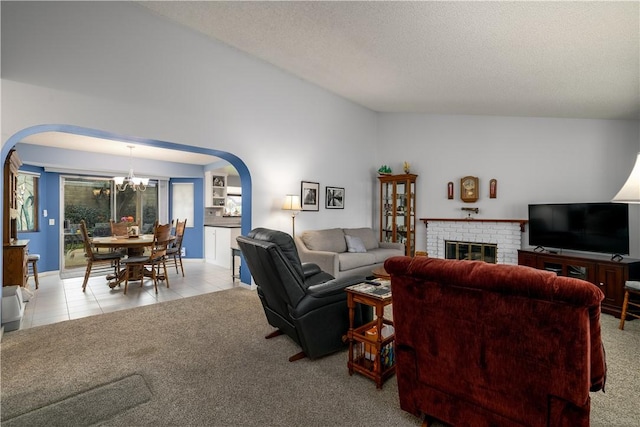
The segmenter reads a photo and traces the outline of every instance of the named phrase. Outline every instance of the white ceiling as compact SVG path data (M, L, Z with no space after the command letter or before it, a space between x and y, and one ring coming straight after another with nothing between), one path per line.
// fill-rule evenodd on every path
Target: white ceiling
M136 158L141 158L186 164L207 165L220 160L220 158L214 156L190 152L182 151L177 152L173 150L115 140L108 140L92 137L60 132L43 132L28 136L21 141L21 143L32 144L65 149L91 152L128 157L131 155ZM129 146L134 146L130 151Z
M443 1L304 1L256 1L158 1L138 3L161 15L264 60L299 77L375 111L607 119L640 119L640 10L638 1L576 1Z
M601 2L487 1L374 1L370 2L314 1L299 2L279 1L171 1L149 2L137 2L151 11L262 59L292 74L375 111L603 119L640 119L640 1ZM48 133L29 137L23 142L106 153L128 155L127 143L105 143L62 133ZM135 156L175 162L176 151L136 145ZM207 164L220 160L216 157L180 152L182 163Z

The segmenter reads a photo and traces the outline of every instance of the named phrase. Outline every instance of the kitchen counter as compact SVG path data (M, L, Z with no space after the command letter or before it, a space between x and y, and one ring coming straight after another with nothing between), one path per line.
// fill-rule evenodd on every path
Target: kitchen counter
M204 226L236 227L240 227L242 216L221 216L215 215L215 212L211 208L206 208L204 214Z

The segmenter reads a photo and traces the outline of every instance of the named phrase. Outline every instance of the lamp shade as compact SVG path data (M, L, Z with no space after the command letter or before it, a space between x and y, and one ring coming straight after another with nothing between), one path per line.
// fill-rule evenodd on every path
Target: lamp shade
M612 200L613 202L634 203L640 203L640 153L639 153L631 173L623 186Z
M285 196L282 208L282 210L286 210L299 211L301 210L300 200L300 196L298 195L292 195L290 194Z

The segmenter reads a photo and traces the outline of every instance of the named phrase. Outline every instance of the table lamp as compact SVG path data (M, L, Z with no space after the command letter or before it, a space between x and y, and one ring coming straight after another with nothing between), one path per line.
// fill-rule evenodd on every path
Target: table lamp
M301 209L300 200L300 195L295 195L289 194L285 196L284 201L282 206L282 210L286 210L291 211L292 221L292 236L295 236L295 216L299 213Z
M623 186L612 200L613 202L634 203L640 203L640 153L639 153L634 166L628 178Z

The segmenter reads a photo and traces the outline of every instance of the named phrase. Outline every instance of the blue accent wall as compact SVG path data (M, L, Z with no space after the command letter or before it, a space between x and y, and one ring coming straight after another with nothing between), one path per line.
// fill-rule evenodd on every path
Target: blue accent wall
M59 174L45 172L43 168L25 165L20 168L21 171L31 172L40 174L38 186L38 231L32 232L26 232L18 234L19 239L25 239L29 240L29 252L33 254L40 254L41 258L38 264L39 271L59 270L60 243L60 239L58 230L60 206L59 187ZM52 225L48 224L52 218L56 224ZM47 217L44 217L43 211L47 209Z

